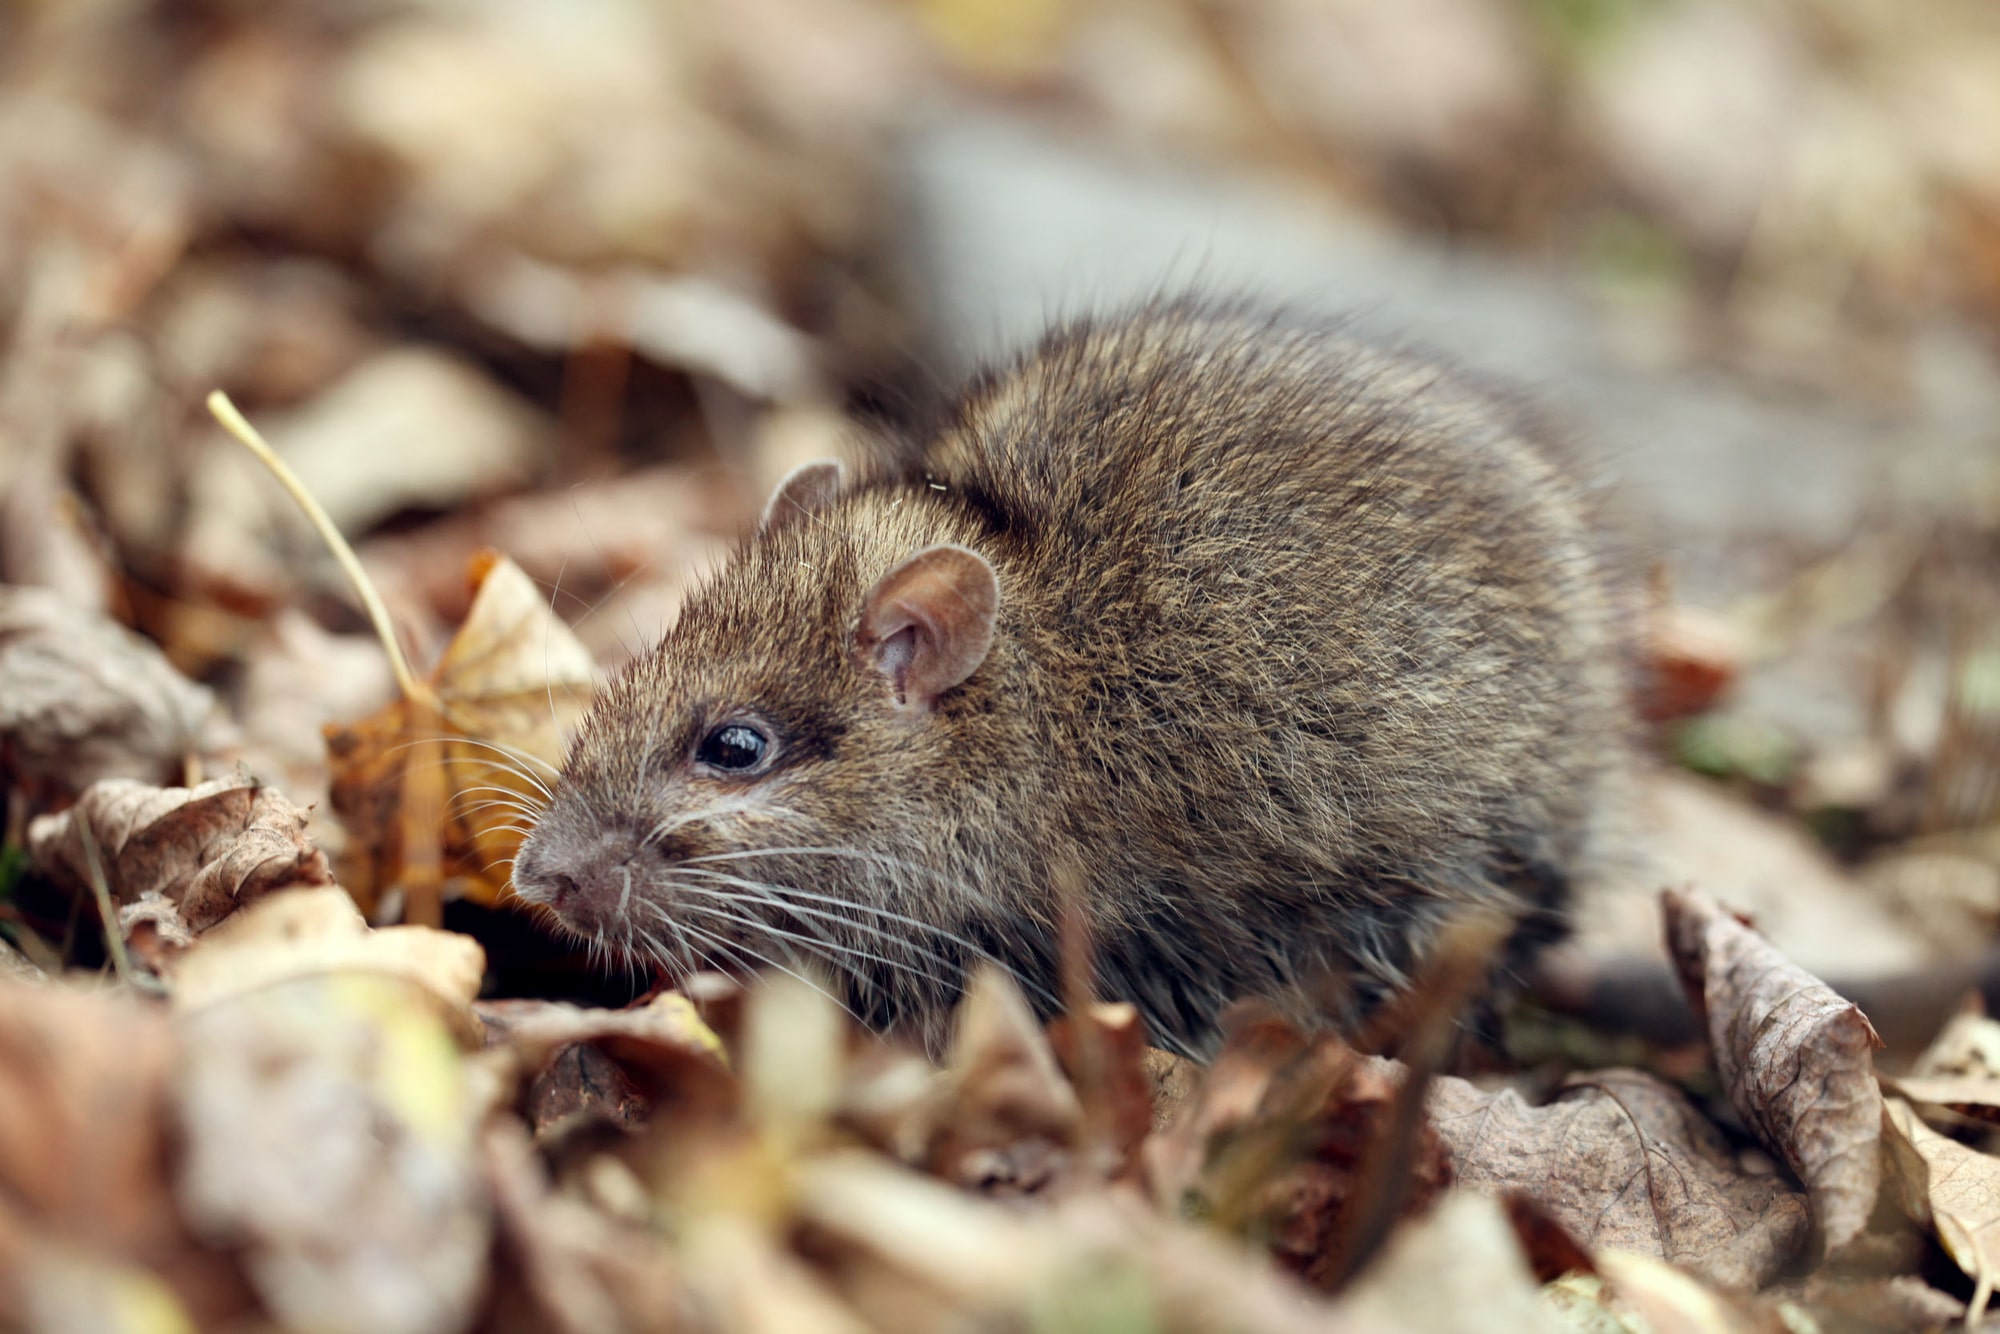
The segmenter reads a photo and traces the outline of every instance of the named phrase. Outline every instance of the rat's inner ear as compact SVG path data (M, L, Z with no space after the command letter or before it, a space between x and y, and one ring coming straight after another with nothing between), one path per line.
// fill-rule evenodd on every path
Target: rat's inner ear
M767 502L756 529L760 535L791 521L809 517L824 510L838 494L844 475L842 466L834 460L820 460L800 465L783 478Z
M961 545L937 545L918 551L890 570L867 595L857 632L856 653L865 664L882 673L893 684L899 704L911 711L929 711L941 695L966 680L983 661L991 647L999 601L998 577L985 557Z

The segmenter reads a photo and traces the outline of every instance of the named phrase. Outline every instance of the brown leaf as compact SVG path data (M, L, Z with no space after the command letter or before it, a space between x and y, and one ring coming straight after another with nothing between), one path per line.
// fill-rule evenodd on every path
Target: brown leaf
M1784 958L1762 937L1697 891L1668 891L1663 895L1669 946L1692 1003L1704 1017L1726 1093L1739 1115L1807 1184L1814 1215L1828 1253L1838 1253L1863 1233L1880 1191L1882 1103L1871 1056L1880 1043L1864 1014L1820 981Z
M1788 1334L1794 1327L1773 1305L1739 1294L1714 1290L1696 1277L1653 1256L1610 1250L1599 1256L1598 1265L1605 1284L1621 1305L1637 1312L1647 1330L1657 1334Z
M1902 1076L1882 1079L1882 1087L1915 1103L1939 1106L1968 1117L1989 1122L2000 1122L2000 1079L1982 1076Z
M170 978L170 999L177 1012L190 1012L291 980L324 976L382 975L405 984L468 1046L476 1045L482 1031L470 1008L484 974L484 951L469 936L422 927L369 928L343 890L326 888L293 890L264 899L202 938L195 946L175 959Z
M529 1079L526 1102L531 1130L539 1137L555 1129L601 1120L629 1130L650 1121L656 1104L670 1103L678 1117L706 1117L735 1106L735 1081L727 1072L721 1045L685 997L667 991L642 1004L621 1010L590 1009L559 1002L520 1000L479 1002L475 1009L484 1026L488 1049L506 1050Z
M1445 1195L1431 1212L1413 1219L1391 1236L1373 1263L1342 1293L1341 1313L1373 1322L1384 1330L1439 1331L1503 1330L1547 1334L1567 1328L1542 1302L1511 1223L1498 1202L1468 1192Z
M1567 1274L1596 1272L1588 1253L1561 1223L1542 1205L1530 1197L1516 1194L1504 1196L1501 1201L1527 1260L1539 1281L1548 1282Z
M527 1309L535 1319L526 1327L564 1334L597 1334L601 1331L674 1328L678 1323L682 1297L677 1270L651 1230L632 1226L582 1200L552 1190L547 1170L521 1126L509 1118L496 1118L486 1127L482 1148L485 1175L493 1197L499 1228L512 1261L495 1272L494 1309Z
M175 1021L181 1056L173 1084L182 1151L176 1184L183 1215L207 1240L238 1252L256 1290L280 1324L334 1332L416 1334L466 1326L485 1285L491 1228L490 1209L477 1159L477 1129L486 1109L451 1031L423 989L401 975L338 967L266 981L182 1012Z
M1720 617L1683 604L1657 608L1647 619L1642 649L1647 688L1639 705L1648 722L1663 723L1686 718L1707 711L1726 693L1741 672L1744 650L1734 627Z
M1062 1016L1049 1027L1049 1037L1063 1068L1075 1087L1084 1112L1085 1142L1104 1160L1095 1170L1106 1176L1122 1175L1135 1158L1139 1146L1154 1127L1157 1084L1149 1058L1155 1050L1146 1046L1144 1026L1133 1005L1097 1003L1080 1013Z
M1968 1325L1979 1323L2000 1275L2000 1160L1969 1148L1931 1129L1900 1098L1886 1101L1885 1125L1890 1151L1889 1158L1900 1181L1906 1210L1920 1223L1933 1228L1944 1249L1976 1285L1967 1316Z
M40 1307L62 1300L47 1269L61 1254L89 1255L102 1270L126 1264L162 1277L202 1329L222 1327L255 1307L232 1260L202 1251L174 1209L169 1177L173 1154L166 1085L176 1056L174 1038L160 1012L125 997L0 981L0 1323L19 1328L24 1301Z
M1594 1253L1616 1248L1656 1256L1730 1288L1755 1289L1791 1260L1808 1235L1806 1203L1773 1178L1747 1175L1739 1168L1718 1131L1672 1087L1637 1072L1609 1071L1573 1081L1548 1106L1530 1107L1513 1090L1487 1093L1460 1079L1440 1078L1431 1092L1430 1109L1461 1185L1481 1191L1528 1196Z
M1141 1151L1145 1177L1155 1199L1168 1209L1182 1209L1189 1200L1215 1143L1238 1130L1251 1119L1278 1069L1305 1050L1306 1043L1295 1027L1264 1006L1238 1005L1223 1014L1224 1042L1211 1066L1180 1099L1169 1125L1144 1142Z
M1082 1110L1039 1025L1010 978L990 966L977 972L958 1011L952 1048L921 1161L928 1170L948 1181L996 1194L1035 1193L1064 1183L1072 1168L1071 1156L1082 1128Z
M1308 1040L1287 1022L1260 1006L1244 1004L1225 1017L1226 1039L1208 1079L1170 1127L1146 1146L1146 1173L1156 1198L1169 1207L1197 1212L1222 1227L1265 1241L1282 1262L1318 1286L1331 1288L1366 1253L1354 1225L1387 1227L1397 1217L1421 1214L1450 1182L1450 1165L1438 1138L1415 1109L1404 1107L1407 1069L1394 1061L1360 1055L1331 1033ZM1393 1153L1400 1179L1389 1180L1366 1169L1385 1152ZM1408 1151L1396 1147L1399 1134L1412 1131Z
M568 733L587 710L595 685L591 658L519 567L489 551L476 560L471 572L477 591L467 618L446 648L428 683L432 699L396 701L358 724L327 729L333 777L331 800L353 839L353 856L342 866L342 880L371 918L379 916L384 893L397 887L407 894L406 914L412 921L435 923L446 888L489 905L506 897L507 866L565 750Z
M1982 1006L1975 1002L1973 1008L1956 1013L1912 1065L1913 1076L1960 1076L2000 1080L2000 1023L1985 1014Z
M183 779L194 763L224 740L211 693L181 676L151 643L103 618L72 608L53 592L29 588L0 588L0 772L44 800L66 798L102 779L123 778L153 783Z
M164 919L158 905L164 900L186 932L197 937L251 901L282 887L332 885L327 860L304 834L308 816L277 791L240 778L224 778L192 788L161 788L128 779L107 779L94 784L68 812L36 818L30 829L29 848L41 870L86 897L91 891L89 841L115 901L128 905L148 904L145 910L121 915L121 928L129 934L139 921Z

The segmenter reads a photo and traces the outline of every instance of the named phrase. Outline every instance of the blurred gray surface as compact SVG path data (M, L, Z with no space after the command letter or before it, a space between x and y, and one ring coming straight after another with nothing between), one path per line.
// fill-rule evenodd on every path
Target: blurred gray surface
M1274 296L1298 304L1358 315L1365 326L1432 345L1472 365L1516 380L1570 421L1629 497L1641 541L1670 558L1693 597L1722 598L1770 572L1742 569L1744 539L1825 551L1841 541L1886 493L1924 505L1961 497L2000 444L2000 380L1970 339L1943 329L1923 345L1915 405L1892 418L1846 403L1755 385L1711 368L1641 366L1579 279L1512 259L1419 243L1246 178L1093 151L1067 141L1057 128L964 113L944 113L907 139L904 164L913 264L933 303L934 353L951 370L1027 339L1051 317L1189 285Z
M1639 557L1664 561L1684 598L1717 607L1782 580L1799 561L1831 553L1889 506L1914 523L1990 493L2000 444L2000 383L1990 356L1963 331L1941 327L1919 338L1911 403L1892 414L1857 400L1762 385L1717 369L1678 363L1594 299L1582 278L1504 256L1457 250L1411 238L1255 179L1091 146L1057 127L961 109L938 110L904 139L900 163L910 275L931 304L926 356L947 375L1027 340L1054 315L1101 308L1188 285L1261 295L1358 317L1366 328L1431 345L1473 366L1514 379L1569 424L1602 467L1626 541ZM1823 742L1854 736L1863 725L1849 642L1754 673L1743 685L1746 706Z

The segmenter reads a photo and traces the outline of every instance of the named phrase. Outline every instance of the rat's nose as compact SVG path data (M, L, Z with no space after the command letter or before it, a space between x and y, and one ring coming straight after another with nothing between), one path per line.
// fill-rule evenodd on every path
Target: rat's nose
M572 929L595 936L616 935L640 876L643 851L633 837L619 832L600 833L578 843L537 832L523 848L515 866L513 881L516 894L525 901L549 906Z

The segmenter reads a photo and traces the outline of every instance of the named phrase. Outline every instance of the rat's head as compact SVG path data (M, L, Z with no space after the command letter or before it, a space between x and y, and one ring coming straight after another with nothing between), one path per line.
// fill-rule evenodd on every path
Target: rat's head
M995 714L1001 584L990 561L957 539L975 535L948 505L913 487L867 489L841 496L837 467L820 463L786 479L749 546L691 599L662 642L609 686L580 729L551 798L515 862L514 889L524 900L548 906L573 934L616 957L653 960L676 972L698 965L807 967L855 983L847 990L892 1011L902 1006L877 992L925 978L954 985L967 948L952 925L967 918L973 891L953 850L968 844L953 828L978 821L978 783L967 783L968 761L985 750Z

